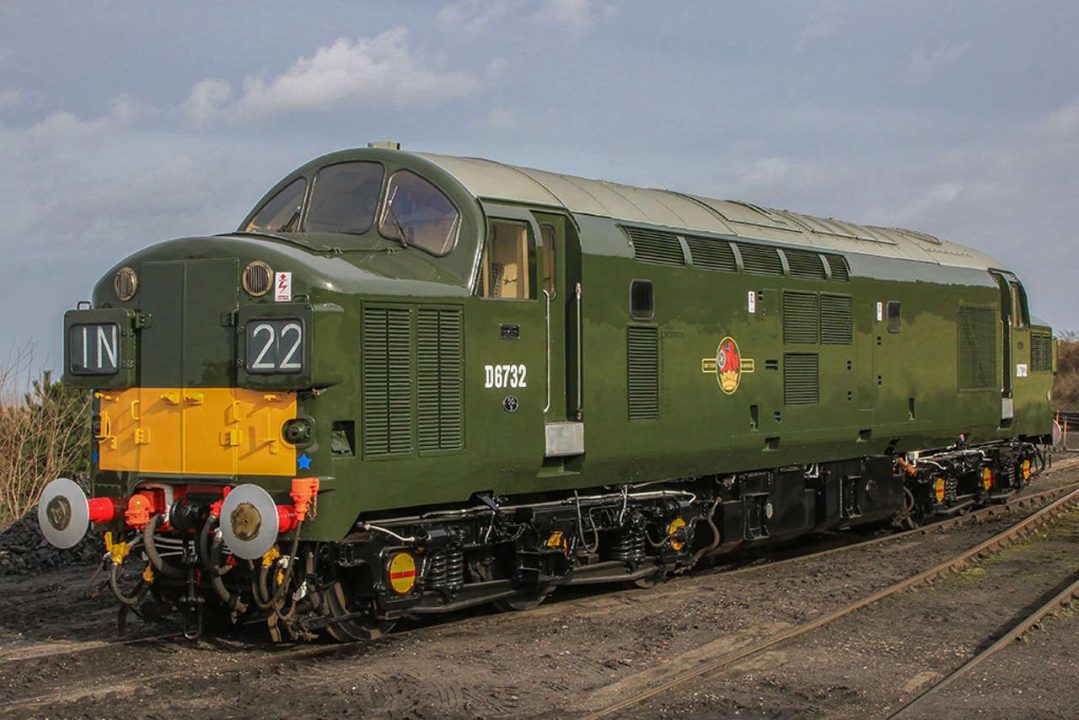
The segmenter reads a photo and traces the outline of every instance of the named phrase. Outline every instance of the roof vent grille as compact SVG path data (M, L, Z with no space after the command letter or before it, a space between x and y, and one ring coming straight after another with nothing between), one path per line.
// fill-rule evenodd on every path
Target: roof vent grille
M744 271L751 274L783 276L783 268L782 261L776 248L741 242L737 242L736 245L742 258Z
M634 258L640 261L658 264L680 266L686 264L681 242L678 237L672 233L636 227L623 227L630 239L634 249Z
M809 251L789 249L784 249L783 251L787 259L790 270L790 276L798 278L820 280L825 279L825 270L819 255Z

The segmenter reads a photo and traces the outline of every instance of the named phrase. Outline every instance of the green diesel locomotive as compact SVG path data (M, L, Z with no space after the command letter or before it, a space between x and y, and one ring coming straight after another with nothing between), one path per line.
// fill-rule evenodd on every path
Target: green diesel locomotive
M91 302L65 315L65 382L94 391L93 498L62 478L47 486L39 505L40 524L51 543L70 548L94 522L104 525L113 590L124 605L178 608L195 634L205 613L264 614L275 637L374 637L403 617L446 612L481 603L524 610L561 585L611 582L647 585L713 555L824 529L870 524L911 525L1012 494L1044 464L1040 446L1051 436L1050 389L1057 349L1050 328L1031 320L1022 284L999 263L973 250L921 233L824 219L736 202L572 177L476 159L405 152L386 146L337 152L312 161L277 183L234 233L161 242L123 260L96 284Z

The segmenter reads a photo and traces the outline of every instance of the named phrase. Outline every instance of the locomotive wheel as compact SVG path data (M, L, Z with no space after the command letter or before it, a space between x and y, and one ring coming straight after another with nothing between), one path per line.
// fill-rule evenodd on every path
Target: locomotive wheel
M505 598L493 601L492 603L495 608L502 612L517 612L530 610L540 605L550 593L550 591L545 592L537 592L509 598Z
M657 569L655 572L636 579L623 582L622 584L625 589L649 589L654 587L662 581L664 577L663 572Z
M335 640L342 642L377 639L389 632L396 623L392 621L380 621L373 617L351 617L347 619L333 620L325 628L326 632ZM358 611L351 607L345 590L340 581L335 581L332 585L328 586L323 593L322 612L332 618L342 618Z

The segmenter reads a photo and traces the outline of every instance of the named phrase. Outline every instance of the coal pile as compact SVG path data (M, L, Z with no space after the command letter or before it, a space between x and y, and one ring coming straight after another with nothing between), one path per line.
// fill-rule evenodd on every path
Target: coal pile
M73 565L92 565L99 561L104 553L102 532L92 526L86 537L73 548L61 550L50 545L40 533L36 505L20 519L0 533L0 575L11 575L28 574L50 569Z

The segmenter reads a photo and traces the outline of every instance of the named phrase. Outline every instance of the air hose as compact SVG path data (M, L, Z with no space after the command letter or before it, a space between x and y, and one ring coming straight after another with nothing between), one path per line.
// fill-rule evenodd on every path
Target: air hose
M713 534L713 540L709 545L697 551L694 555L691 563L688 567L693 567L701 558L717 549L721 541L722 535L714 520L714 514L720 503L722 498L718 496L708 512L707 518L708 524Z
M222 565L223 542L215 537L211 542L210 538L215 536L216 527L219 520L212 512L207 518L202 527L199 535L197 547L203 569L209 574L212 587L221 600L234 612L240 614L246 611L248 605L242 601L238 593L232 593L224 584L222 577L233 568L229 565Z
M210 537L214 537L217 524L220 520L211 513L204 523L199 536L198 545L199 556L205 570L216 577L227 574L233 567L226 564L223 568L219 562L214 562L213 557L214 551L211 547ZM212 543L215 547L222 543L216 539Z
M184 579L188 576L184 570L165 563L156 549L154 537L156 530L162 519L162 515L156 515L151 518L144 528L143 533L144 546L147 557L157 571L168 577L180 579Z
M151 586L141 577L132 594L128 595L123 592L120 587L120 576L123 566L126 561L126 557L119 562L113 559L107 557L106 560L110 565L109 576L109 586L117 600L123 604L129 606L136 606L143 598L149 590Z
M270 575L274 564L261 563L259 569L257 578L252 578L252 591L256 606L260 609L267 610L279 607L292 577L297 554L300 534L303 523L302 521L295 527L291 548L288 555L289 560L285 576L280 584L274 583L275 587L271 590Z

